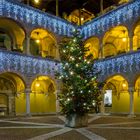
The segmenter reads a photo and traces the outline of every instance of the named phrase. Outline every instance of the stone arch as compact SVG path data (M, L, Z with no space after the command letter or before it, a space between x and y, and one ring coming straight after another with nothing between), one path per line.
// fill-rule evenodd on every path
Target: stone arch
M57 85L57 79L56 81L55 77L53 77L47 74L37 74L30 79L30 84L29 85L30 87L36 78L37 80L37 78L42 76L47 77L52 81L54 82L54 85ZM57 87L56 86L56 88L57 88Z
M12 50L13 48L12 44L15 44L15 40L16 40L12 33L10 32L6 29L4 29L0 28L0 48L3 49ZM4 38L5 36L5 40L3 40Z
M106 98L110 99L111 104L108 106L106 106L107 111L114 113L123 113L121 112L125 113L129 112L129 84L126 78L121 75L114 75L112 76L111 76L107 78L103 89L104 89L105 95L104 93L104 98L105 104L107 104L107 100Z
M133 92L134 98L134 112L136 113L140 113L140 107L139 109L140 101L140 74L139 74L135 77L134 88L134 94Z
M104 57L108 57L115 56L117 53L117 49L115 45L111 43L106 43L105 45L104 43L103 50L103 55Z
M134 24L133 28L132 32L133 30L133 50L137 50L140 49L140 20L139 20Z
M30 104L31 108L31 113L34 114L39 114L52 113L56 112L56 85L55 81L51 78L47 76L39 75L41 76L36 76L36 77L33 81L31 85L30 101L31 105Z
M23 80L20 76L15 73L7 72L3 73L1 73L0 76L0 109L1 115L14 115L18 114L21 110L25 110L25 104L24 104L22 104L23 100L24 100L24 103L25 103L24 97L23 99L23 97L25 88L25 84Z
M128 51L129 49L129 42L128 29L124 26L119 25L119 26L114 27L110 29L110 30L106 32L103 38L103 54L106 55L102 57L107 57L112 56L118 54L124 53ZM112 48L111 50L110 52L110 48ZM115 48L117 49L114 49Z
M30 39L31 37L30 44L30 48L31 54L38 56L40 56L50 58L58 58L58 50L57 41L54 35L48 31L42 28L35 28L35 29L31 31L31 35Z
M5 50L6 49L14 51L22 52L23 50L23 39L24 41L26 31L25 30L23 26L19 22L14 20L10 18L6 18L2 17L1 19L0 17L0 29L2 29L1 32L1 45L3 42L3 46L5 46ZM10 39L7 38L9 37Z
M135 87L135 85L140 76L140 72L135 74L131 83L132 83L131 86L134 87Z
M85 48L90 49L88 50L86 55L87 55L91 54L93 57L93 59L95 59L99 58L99 52L100 46L99 45L99 41L98 37L94 36L88 39L84 42Z

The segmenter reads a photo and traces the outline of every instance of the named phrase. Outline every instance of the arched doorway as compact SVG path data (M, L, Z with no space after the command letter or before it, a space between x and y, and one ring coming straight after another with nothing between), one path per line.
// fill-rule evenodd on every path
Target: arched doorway
M36 78L33 82L31 88L32 93L30 94L31 114L39 114L52 113L56 112L56 98L55 91L56 89L54 81L49 78L50 77L44 76L40 76Z
M47 58L55 58L59 57L57 55L57 50L58 52L55 38L50 34L50 33L43 29L37 29L33 30L31 34L30 47L31 54L35 56L41 56Z
M110 78L106 81L106 83L104 87L104 98L105 112L108 113L128 113L129 111L129 97L128 88L128 84L125 78L120 75L115 75L117 76L114 76Z
M129 51L129 40L128 31L126 27L122 26L119 26L115 27L111 29L107 32L106 33L103 39L103 55L104 59L106 57L110 57L118 54L127 53L125 52Z
M12 116L17 114L19 112L19 108L21 111L24 105L20 103L21 98L19 99L20 95L21 97L21 92L23 93L25 88L24 84L20 77L13 73L11 73L7 72L7 73L0 74L0 115L12 115Z
M15 23L17 22L10 19L4 18L0 18L0 49L10 50L18 52L23 52L23 41L25 37L25 33L23 29L20 27L18 23Z

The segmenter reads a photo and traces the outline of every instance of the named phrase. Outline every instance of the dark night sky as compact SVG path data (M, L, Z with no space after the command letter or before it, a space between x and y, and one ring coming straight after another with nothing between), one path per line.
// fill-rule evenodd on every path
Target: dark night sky
M64 11L65 13L69 14L74 10L80 8L84 8L89 11L95 14L99 13L100 9L100 0L59 0L59 13L61 16ZM40 8L38 9L43 9L43 8L47 10L45 11L55 15L55 4L56 0L41 0L41 2L38 6L36 5L34 6ZM117 4L119 0L104 0L104 8L106 8L112 5ZM34 5L32 1L34 0L30 0L30 5ZM26 3L27 0L25 0Z

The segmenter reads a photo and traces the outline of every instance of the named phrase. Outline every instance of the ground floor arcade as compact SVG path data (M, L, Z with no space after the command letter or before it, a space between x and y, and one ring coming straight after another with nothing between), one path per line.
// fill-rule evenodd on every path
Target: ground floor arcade
M132 116L135 114L139 114L140 112L140 107L139 109L140 103L140 77L137 77L137 78L133 86L132 87L132 83L130 86L130 82L127 79L120 75L116 75L109 78L105 81L105 83L104 87L102 91L102 99L103 99L101 103L101 112L104 113L110 113L127 114L131 116Z
M38 76L33 79L31 83L31 86L26 87L24 80L18 75L14 73L7 72L5 73L0 74L0 116L11 115L9 116L20 115L38 115L42 114L55 113L61 110L57 110L59 109L59 104L57 98L57 91L58 93L57 84L50 77L46 76ZM140 107L139 109L140 103L140 77L137 78L135 82L134 86L130 86L129 82L123 76L119 75L115 75L115 76L108 78L105 83L104 87L102 91L102 99L100 108L100 112L103 113L110 113L127 114L132 116L135 114L140 114Z
M39 76L34 79L31 84L31 86L26 87L24 82L21 77L16 74L7 72L8 73L4 73L0 74L0 116L4 116L25 115L36 115L41 114L52 113L56 112L56 87L55 83L50 77L46 76Z

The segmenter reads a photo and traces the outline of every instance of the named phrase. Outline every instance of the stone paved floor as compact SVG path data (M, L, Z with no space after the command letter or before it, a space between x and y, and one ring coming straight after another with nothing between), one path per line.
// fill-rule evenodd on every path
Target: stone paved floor
M64 118L63 116L53 115L49 115L47 116L38 116L26 118L27 117L6 118L0 118L0 140L106 140L140 140L140 118L139 116L134 118L129 118L126 116L108 116L90 115L89 119L89 123L88 127L75 129L66 127L64 125Z

